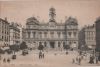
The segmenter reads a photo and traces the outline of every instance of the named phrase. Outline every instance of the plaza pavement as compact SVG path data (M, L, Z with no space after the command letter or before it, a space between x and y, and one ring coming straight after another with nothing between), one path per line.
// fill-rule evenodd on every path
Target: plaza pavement
M18 52L17 55L17 59L15 60L11 60L11 62L9 63L5 62L7 63L5 63L1 61L0 62L0 67L63 67L72 66L70 67L79 66L100 66L100 62L99 64L91 64L87 63L89 62L89 59L83 60L82 59L81 65L79 65L75 63L73 65L72 60L72 58L75 58L78 54L78 53L74 51L75 52L70 51L68 55L65 54L65 51L60 52L62 51L53 51L45 52L45 58L43 59L39 59L38 56L38 51L30 51L28 55L24 56L21 55L21 52ZM11 58L12 55L5 55L1 57Z

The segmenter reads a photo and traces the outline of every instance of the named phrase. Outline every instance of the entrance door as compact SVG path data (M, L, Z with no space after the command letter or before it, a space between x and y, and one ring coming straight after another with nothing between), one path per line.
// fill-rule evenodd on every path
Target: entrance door
M50 46L51 48L55 48L55 42L50 42Z

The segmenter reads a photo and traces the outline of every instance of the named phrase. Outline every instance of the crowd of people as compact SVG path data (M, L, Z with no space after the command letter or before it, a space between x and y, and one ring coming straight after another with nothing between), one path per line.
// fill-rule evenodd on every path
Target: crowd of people
M99 60L98 56L95 55L90 53L83 53L83 55L81 51L81 53L79 52L78 56L77 56L73 58L72 59L72 63L75 64L73 63L80 65L81 65L81 63L84 59L86 61L87 60L89 64L98 64Z
M73 59L72 57L72 64L76 64L81 65L82 63L82 61L88 60L88 63L91 64L98 64L99 60L98 57L93 54L87 52L85 53L80 52L76 51L75 52L79 53L78 54L77 53ZM10 63L13 58L7 58L1 57L1 54L0 57L0 61L4 62L5 63ZM44 59L45 57L45 53L46 55L45 51L40 50L38 54L39 59ZM65 55L69 55L70 54L67 50L65 53ZM53 54L56 56L57 54L57 52ZM72 50L73 54L74 54L74 50L73 52Z

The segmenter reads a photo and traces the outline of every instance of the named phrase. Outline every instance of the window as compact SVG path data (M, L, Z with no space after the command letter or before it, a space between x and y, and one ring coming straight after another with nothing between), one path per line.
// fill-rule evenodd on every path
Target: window
M74 36L76 37L76 32L74 32Z
M28 28L30 28L30 25L28 25Z
M28 32L28 38L30 38L30 32Z
M61 43L59 42L58 42L58 46L59 48Z
M57 32L58 36L59 39L61 34L60 32Z
M62 32L63 35L65 35L65 32Z
M51 36L52 39L54 36L54 32L50 32Z
M44 46L47 47L47 43L45 42L44 41Z
M36 34L36 32L33 32L33 38L35 38Z
M63 42L63 48L65 48L65 42Z
M3 41L3 37L2 35L2 39Z
M42 42L39 42L39 45L42 45Z
M40 38L42 38L42 32L39 32Z
M3 29L2 32L3 34Z
M44 35L46 39L47 37L47 32L44 32Z
M68 33L68 34L71 38L71 34L73 33L69 32Z
M73 43L69 42L69 46L70 45Z

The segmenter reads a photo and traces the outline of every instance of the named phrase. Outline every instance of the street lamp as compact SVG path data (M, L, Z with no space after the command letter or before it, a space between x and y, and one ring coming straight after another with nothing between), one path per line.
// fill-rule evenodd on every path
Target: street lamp
M93 54L95 57L95 45L92 45Z

